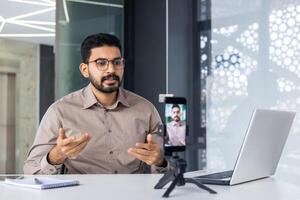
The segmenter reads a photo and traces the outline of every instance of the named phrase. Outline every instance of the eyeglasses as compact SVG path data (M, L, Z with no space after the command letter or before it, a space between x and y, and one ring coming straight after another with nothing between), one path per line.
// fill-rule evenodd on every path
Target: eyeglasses
M108 69L109 63L110 61L116 70L124 68L125 59L123 58L117 58L110 60L103 58L99 58L97 59L96 59L92 61L87 62L87 64L90 63L95 62L97 67L100 71L104 71Z

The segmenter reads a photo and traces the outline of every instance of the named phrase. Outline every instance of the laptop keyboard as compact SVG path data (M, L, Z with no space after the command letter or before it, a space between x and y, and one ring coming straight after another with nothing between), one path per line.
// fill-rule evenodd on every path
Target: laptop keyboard
M233 170L229 170L231 171L227 171L215 173L206 175L198 176L194 178L204 178L215 179L219 179L230 178L232 176L233 172Z

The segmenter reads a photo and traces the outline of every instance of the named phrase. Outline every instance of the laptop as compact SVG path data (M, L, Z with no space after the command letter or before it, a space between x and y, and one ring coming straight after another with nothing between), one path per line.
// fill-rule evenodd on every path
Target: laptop
M295 112L283 111L260 109L256 109L253 113L236 162L233 170L199 176L194 178L205 184L228 185L234 185L264 178L274 175L290 130L296 114Z

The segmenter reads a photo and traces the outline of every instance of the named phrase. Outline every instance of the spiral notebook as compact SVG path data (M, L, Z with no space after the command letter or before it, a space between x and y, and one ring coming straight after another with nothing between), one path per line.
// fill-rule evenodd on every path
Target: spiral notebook
M44 177L22 177L14 179L6 178L4 182L7 184L17 186L30 188L39 189L49 189L63 187L74 186L79 185L79 181L75 180L67 180Z

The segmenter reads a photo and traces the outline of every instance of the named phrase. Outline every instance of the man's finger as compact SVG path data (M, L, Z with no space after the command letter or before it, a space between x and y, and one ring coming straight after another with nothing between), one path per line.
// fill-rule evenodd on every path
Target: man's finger
M79 154L86 146L88 142L89 141L84 141L86 142L83 142L78 145L74 147L68 151L66 153L67 156L75 156Z
M61 146L65 146L70 144L74 142L75 138L74 136L70 136L72 137L68 137L60 141L61 142Z
M82 146L84 148L87 144L89 141L89 139L88 139L84 141L79 143L75 142L77 143L73 143L67 146L66 154L69 155L69 154L71 155L77 152L77 151L81 151L82 149L81 150Z
M143 149L137 148L130 148L130 150L131 152L145 156L147 156L151 155L151 151Z
M136 147L139 148L141 148L149 150L153 149L152 145L147 143L136 143Z
M138 159L144 162L149 163L149 156L146 156L139 154L132 150L132 148L130 148L129 150L128 148L128 153Z
M91 138L91 134L87 133L84 133L84 135L89 141Z
M83 134L77 138L75 136L71 136L67 138L62 141L62 145L72 145L72 147L76 146L85 141L88 141L90 138L89 134L85 133L86 134Z

